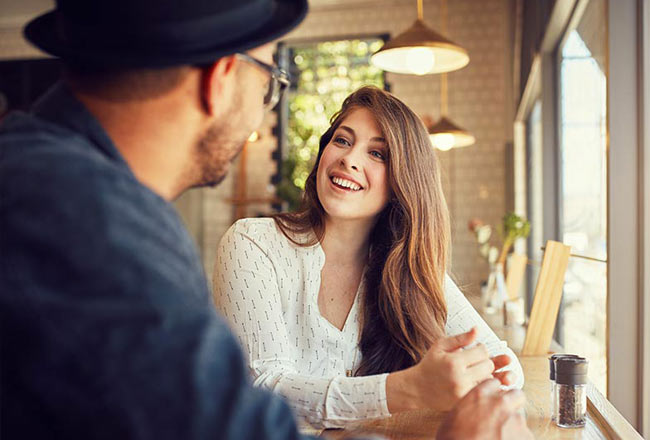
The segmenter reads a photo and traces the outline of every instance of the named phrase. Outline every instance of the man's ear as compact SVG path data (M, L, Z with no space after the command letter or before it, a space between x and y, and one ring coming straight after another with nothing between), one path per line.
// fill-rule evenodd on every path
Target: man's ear
M210 115L214 115L217 108L217 104L223 96L232 92L228 88L233 86L235 82L235 78L236 68L239 61L233 54L219 59L213 63L203 68L201 83L201 101L206 112Z

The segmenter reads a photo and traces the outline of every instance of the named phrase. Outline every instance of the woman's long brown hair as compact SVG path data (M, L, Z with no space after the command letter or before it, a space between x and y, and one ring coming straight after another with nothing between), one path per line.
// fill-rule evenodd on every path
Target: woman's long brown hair
M450 250L449 215L441 184L439 164L423 123L408 107L393 95L375 87L363 87L346 98L340 111L332 116L330 128L321 136L316 163L307 180L301 208L297 212L277 214L273 217L281 231L294 243L303 246L313 245L322 240L325 233L324 210L318 198L316 182L317 169L324 149L341 123L354 108L367 108L373 114L388 144L387 175L392 194L391 200L381 213L370 235L370 254L366 277L366 286L363 299L362 328L360 342L362 359L356 375L367 375L396 371L412 366L420 360L435 340L443 335L447 316L447 308L443 288ZM295 237L311 236L311 240L306 241Z

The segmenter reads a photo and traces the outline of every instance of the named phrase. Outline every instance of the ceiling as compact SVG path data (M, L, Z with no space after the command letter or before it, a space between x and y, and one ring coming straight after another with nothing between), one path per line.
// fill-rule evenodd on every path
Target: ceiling
M46 10L54 8L54 0L0 0L0 16L4 19L14 17L19 17L21 18L34 16ZM308 0L311 7L315 7L339 5L350 3L352 0Z
M41 13L54 7L54 0L0 0L0 12L1 21L10 21L21 20L33 17Z
M34 17L54 7L54 0L0 0L0 23L19 24L27 22L30 18ZM387 0L308 0L311 9L321 9L336 8L342 6L349 7L355 4L360 5L366 5L369 3L381 3ZM390 0L394 3L397 2L406 4L411 3L415 4L415 0Z
M352 8L356 6L367 6L370 4L380 6L384 5L387 3L393 4L398 3L407 5L412 4L415 9L416 0L308 0L309 5L312 10L336 8L343 7L348 8ZM432 0L425 0L422 2L427 3Z

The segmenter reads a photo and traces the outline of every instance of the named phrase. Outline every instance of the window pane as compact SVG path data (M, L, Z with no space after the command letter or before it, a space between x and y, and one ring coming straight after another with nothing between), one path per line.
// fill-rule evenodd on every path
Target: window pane
M531 229L527 248L529 261L542 261L543 253L541 249L544 243L543 230L543 166L542 142L541 101L537 99L527 121L526 154L528 186L527 204L527 216L531 224ZM528 288L527 299L527 310L530 314L534 295L534 292L539 274L539 265L527 265Z
M564 243L571 246L572 253L602 260L607 259L607 179L606 118L607 114L605 52L606 36L604 32L605 9L604 0L592 0L587 7L576 30L571 31L561 50L560 63L560 120L561 190L561 235ZM605 263L570 257L564 288L561 338L565 351L586 356L590 362L589 371L590 379L602 392L606 394L606 320L607 276Z

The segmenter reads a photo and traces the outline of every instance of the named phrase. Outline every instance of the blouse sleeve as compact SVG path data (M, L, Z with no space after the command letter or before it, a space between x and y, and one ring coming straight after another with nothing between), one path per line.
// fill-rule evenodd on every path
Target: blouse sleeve
M511 363L502 369L502 371L511 371L516 375L516 379L515 383L507 388L515 388L522 389L524 382L524 375L521 365L513 351L508 347L506 342L499 339L492 330L472 306L450 277L447 274L445 284L445 292L448 309L448 317L446 327L446 334L453 335L468 331L472 327L477 327L478 332L477 343L481 343L485 345L491 357L503 354L508 355L511 359Z
M277 276L273 261L269 256L271 251L248 234L245 229L236 223L223 237L218 249L213 281L213 294L216 307L225 317L248 357L248 366L256 386L263 386L284 396L297 414L315 427L327 428L342 427L352 421L390 416L386 400L386 374L360 377L323 377L300 374L297 367L299 356L294 345L290 342L282 306L280 290L282 283Z

